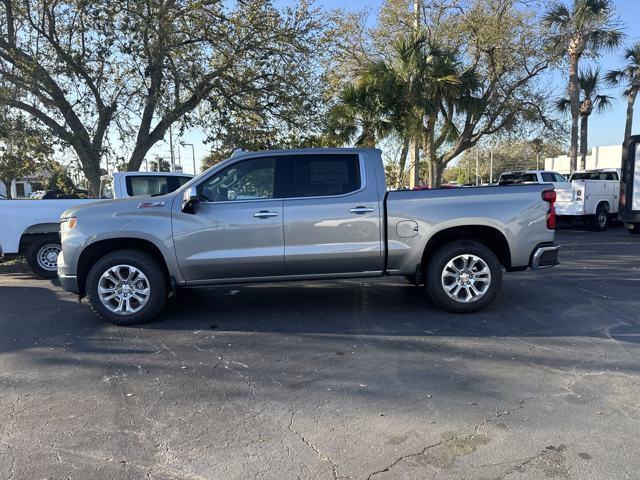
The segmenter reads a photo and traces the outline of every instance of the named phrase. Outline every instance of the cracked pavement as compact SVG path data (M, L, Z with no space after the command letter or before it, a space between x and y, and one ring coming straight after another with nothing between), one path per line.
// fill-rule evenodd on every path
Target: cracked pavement
M563 265L549 271L506 274L502 293L494 305L480 314L465 316L443 313L430 304L421 290L399 279L221 287L180 293L157 323L127 329L105 324L53 282L33 279L23 265L0 265L0 479L375 479L636 479L640 470L640 295L640 240L618 227L601 234L575 228L559 231Z

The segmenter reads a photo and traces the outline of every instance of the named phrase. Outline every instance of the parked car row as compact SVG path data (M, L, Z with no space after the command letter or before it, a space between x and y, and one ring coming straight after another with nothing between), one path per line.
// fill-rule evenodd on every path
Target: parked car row
M595 230L602 231L607 229L611 220L618 217L618 211L620 191L620 169L595 169L591 170L576 171L568 179L556 172L551 171L535 170L502 173L497 185L532 184L552 184L557 195L556 204L556 212L560 221L564 221L590 223Z
M2 222L0 230L0 254L5 256L24 255L32 271L37 275L44 278L55 278L57 274L57 256L61 252L60 235L60 217L62 212L72 207L107 199L120 199L140 195L161 195L176 189L191 179L192 175L161 172L121 172L101 177L100 199L37 199L4 201L0 203L0 218Z
M25 231L23 218L36 218L42 211L30 211L26 206L50 203L25 201L9 223L14 235L0 234L3 249L19 234L18 251L27 234L27 255L34 270L42 268L48 276L55 261L62 288L88 299L93 310L102 318L123 326L153 319L162 309L168 297L183 288L242 283L392 276L403 276L422 286L435 304L450 312L471 313L486 307L494 300L502 284L502 271L546 268L557 264L559 247L554 241L557 210L576 216L591 215L608 205L607 215L617 212L632 233L640 232L640 135L626 142L623 173L613 170L577 172L565 182L551 172L509 172L501 186L405 191L387 191L381 152L373 149L308 149L237 154L192 179L136 173L108 178L100 192L119 201L75 202L60 215L60 238L47 221ZM11 208L16 202L4 202L0 208ZM65 208L67 200L52 202ZM621 181L620 193L613 187Z

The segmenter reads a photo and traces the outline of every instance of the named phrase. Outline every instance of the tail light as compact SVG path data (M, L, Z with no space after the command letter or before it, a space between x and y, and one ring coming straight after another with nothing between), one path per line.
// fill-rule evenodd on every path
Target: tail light
M556 212L555 208L556 196L556 192L553 190L546 190L542 192L542 198L544 201L549 203L549 209L546 217L547 225L548 230L555 230L556 226Z

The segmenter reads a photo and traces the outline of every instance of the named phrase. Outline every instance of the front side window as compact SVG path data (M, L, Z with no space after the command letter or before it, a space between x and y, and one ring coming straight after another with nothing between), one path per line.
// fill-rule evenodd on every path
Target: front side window
M563 175L556 173L553 174L555 178L555 182L565 182L567 181L565 177Z
M276 160L272 158L257 158L236 163L209 178L198 186L198 193L202 200L212 202L271 199L275 197L275 180Z
M288 168L291 172L287 195L289 197L309 197L342 195L354 192L361 188L360 168L358 155L351 155L340 154L336 155L312 155L291 158Z

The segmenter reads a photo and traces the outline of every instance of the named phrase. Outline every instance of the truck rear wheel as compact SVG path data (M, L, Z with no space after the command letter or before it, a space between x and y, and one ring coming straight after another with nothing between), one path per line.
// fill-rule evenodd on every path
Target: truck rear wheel
M28 264L33 273L42 278L49 279L57 277L57 258L61 250L61 244L58 234L47 234L45 235L40 235L34 240L30 242L25 252L25 256Z
M87 296L92 309L98 316L114 324L124 326L137 324L146 322L156 317L165 306L168 294L166 278L162 269L157 260L153 256L138 250L120 250L108 254L97 261L90 270L87 276L86 285Z
M426 266L426 286L428 295L436 305L445 310L457 313L471 313L484 309L493 302L501 287L502 277L502 269L497 257L489 248L478 242L467 240L461 240L442 245L429 259Z
M592 220L592 226L595 231L604 231L608 228L610 221L610 217L608 209L603 205L599 205L597 209L596 213Z

